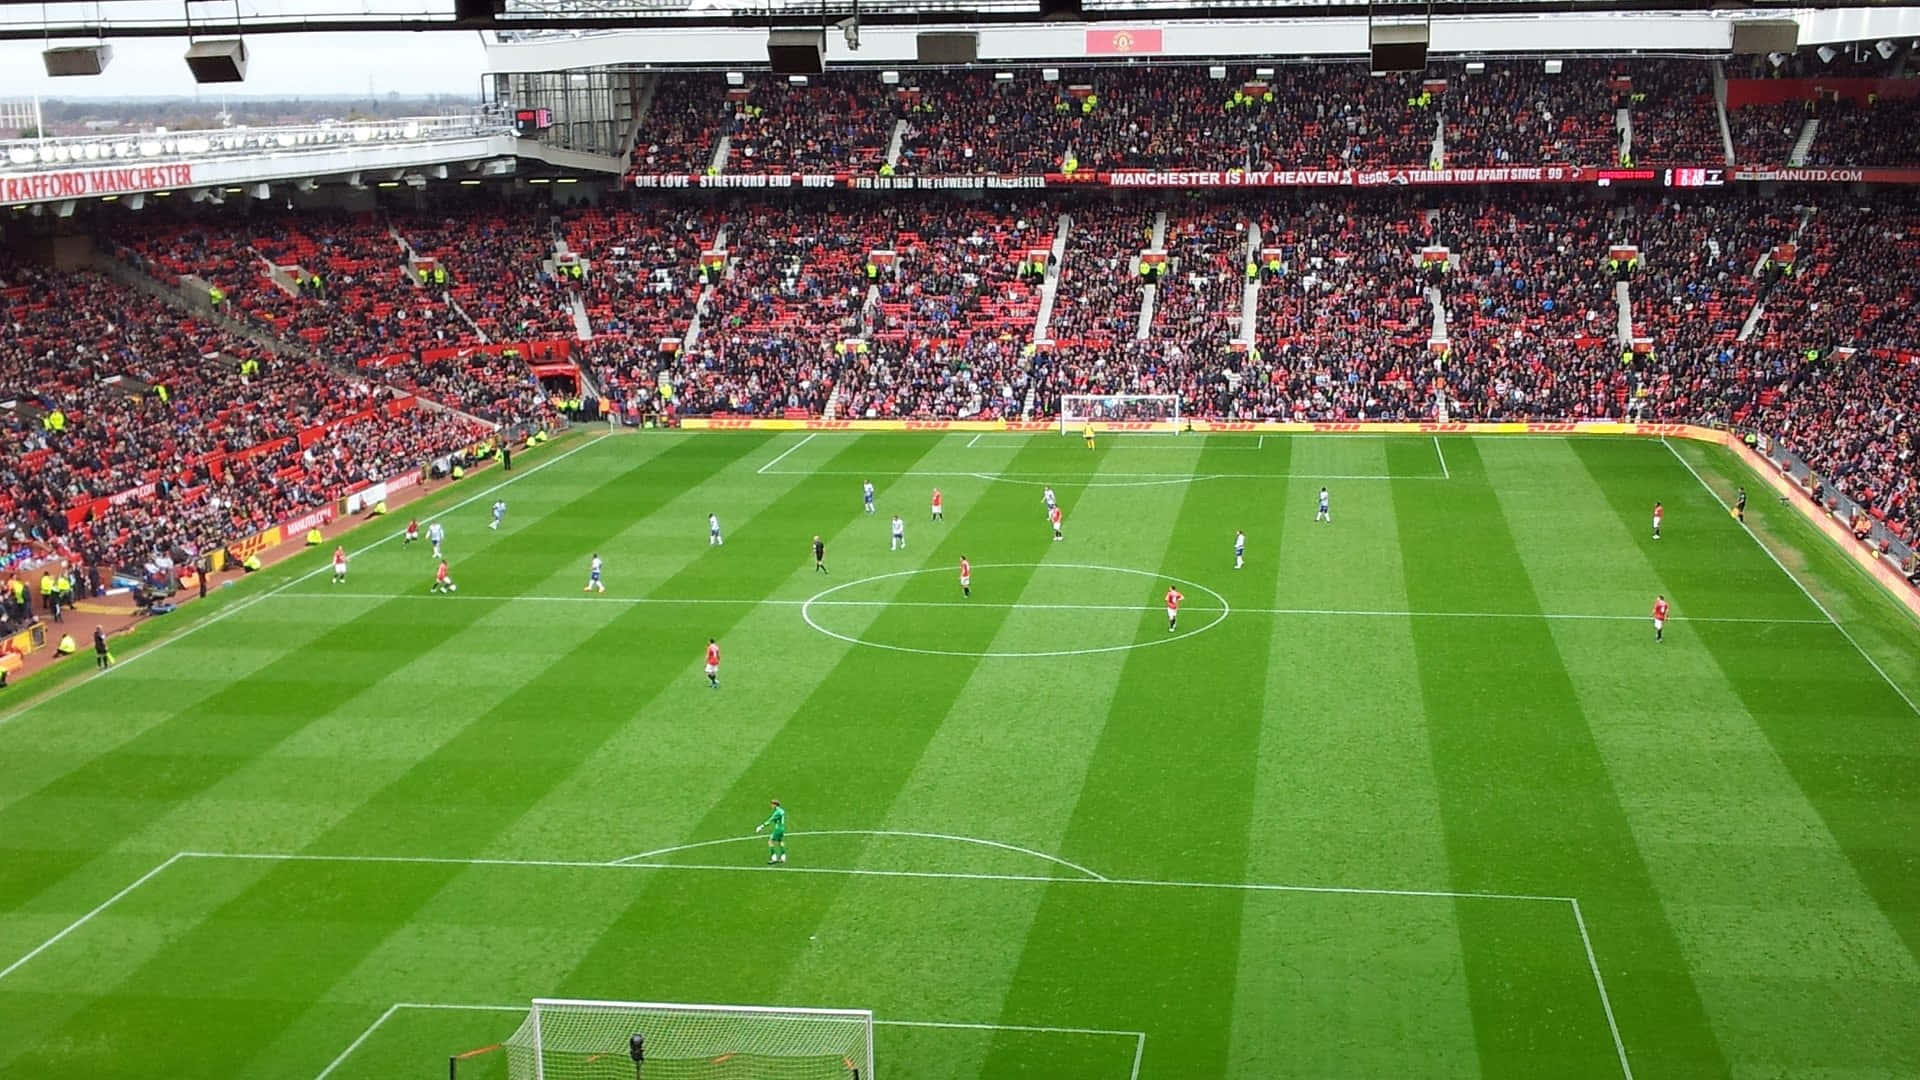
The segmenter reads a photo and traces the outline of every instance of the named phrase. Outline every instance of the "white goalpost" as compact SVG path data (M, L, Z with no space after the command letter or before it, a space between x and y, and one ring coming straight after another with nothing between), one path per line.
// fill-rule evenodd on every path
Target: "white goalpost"
M862 1010L556 999L535 999L517 1031L504 1043L510 1080L873 1080L873 1012Z
M1061 434L1068 435L1077 433L1090 422L1096 430L1175 434L1182 430L1179 397L1175 395L1145 394L1114 394L1110 395L1063 395L1060 400Z

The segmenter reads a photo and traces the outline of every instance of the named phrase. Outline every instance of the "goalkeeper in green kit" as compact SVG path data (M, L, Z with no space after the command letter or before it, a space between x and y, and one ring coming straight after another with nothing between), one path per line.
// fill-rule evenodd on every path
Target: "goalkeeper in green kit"
M756 833L769 830L769 864L784 863L787 859L785 839L786 829L786 812L779 800L775 799L771 801L772 810L769 817L756 829Z

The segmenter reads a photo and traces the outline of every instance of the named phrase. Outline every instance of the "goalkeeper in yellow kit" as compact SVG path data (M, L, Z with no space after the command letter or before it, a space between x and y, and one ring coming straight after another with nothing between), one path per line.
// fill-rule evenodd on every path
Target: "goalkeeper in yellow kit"
M769 864L784 863L787 859L785 839L786 829L786 811L779 801L775 799L771 801L772 810L769 817L756 829L756 833L769 830Z

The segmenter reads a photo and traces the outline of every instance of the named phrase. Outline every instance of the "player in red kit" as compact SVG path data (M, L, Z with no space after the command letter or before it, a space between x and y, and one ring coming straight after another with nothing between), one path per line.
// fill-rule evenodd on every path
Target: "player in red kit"
M1652 537L1655 541L1660 539L1663 514L1663 504L1656 501L1652 514Z
M1170 586L1166 597L1167 613L1169 621L1169 632L1173 632L1176 627L1179 607L1185 596L1174 587Z
M419 539L419 528L417 519L410 519L403 535L403 544L409 544Z
M1656 601L1653 607L1652 616L1656 642L1662 642L1664 626L1668 616L1669 606L1663 595L1656 597Z
M971 570L970 563L966 556L960 556L959 571L960 582L964 597L970 597L970 590Z
M432 591L451 593L458 590L451 578L447 562L443 559L438 562Z
M932 488L931 499L931 521L944 521L943 498L940 488Z
M705 672L712 689L718 689L717 675L721 661L721 656L716 639L710 638L706 649L705 664Z
M348 559L343 547L337 546L332 558L332 565L333 573L332 584L345 583L348 567Z
M1058 541L1063 540L1062 531L1062 514L1060 508L1056 505L1049 508L1048 517L1053 533L1053 540Z

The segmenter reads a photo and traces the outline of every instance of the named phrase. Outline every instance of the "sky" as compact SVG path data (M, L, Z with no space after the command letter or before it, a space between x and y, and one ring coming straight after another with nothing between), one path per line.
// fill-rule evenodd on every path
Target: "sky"
M102 76L47 78L39 53L47 44L37 40L0 42L0 98L53 97L65 98L218 95L316 96L325 94L456 93L478 97L486 64L478 32L451 30L419 33L293 34L257 35L246 40L249 57L247 80L240 85L197 87L182 60L188 44L185 38L109 38L114 56ZM110 19L178 18L181 8L175 3L156 4L138 0L107 5ZM242 15L292 13L312 4L293 0L255 2L242 2ZM16 24L29 16L39 26L39 5L4 8L4 23ZM92 4L82 16L72 4L49 5L56 26L64 18L92 20ZM219 10L195 3L196 16L215 17ZM354 7L375 11L388 5L355 0ZM56 46L92 43L54 40ZM219 4L230 20L233 7Z

